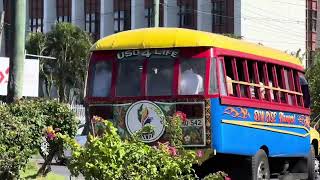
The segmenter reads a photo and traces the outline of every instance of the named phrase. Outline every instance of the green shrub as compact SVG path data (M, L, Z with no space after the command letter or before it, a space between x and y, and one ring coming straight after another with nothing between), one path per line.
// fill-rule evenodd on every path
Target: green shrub
M77 131L79 122L76 118L74 113L67 104L60 103L55 100L35 99L37 100L21 100L15 103L3 106L9 115L19 119L19 123L23 126L28 128L28 132L32 135L31 139L33 140L28 143L29 150L33 151L38 150L45 160L45 162L39 171L39 174L43 174L47 169L47 165L49 165L56 154L62 154L63 150L63 142L58 139L52 139L47 137L47 132L48 126L55 130L58 129L61 134L66 134L70 136L70 137L74 137ZM42 152L40 149L44 137L45 137L49 145L47 150L47 154Z
M60 137L66 141L71 147L73 151L73 155L68 165L68 167L72 174L77 176L80 172L87 179L146 179L193 179L194 177L192 166L195 160L195 153L190 151L176 151L175 147L171 147L168 143L160 143L156 146L152 147L141 142L133 140L121 140L120 136L117 134L117 130L112 123L105 121L105 133L100 137L89 136L89 140L86 146L82 147L75 142L72 138L61 135Z
M0 179L13 179L19 176L19 170L23 169L27 163L33 152L32 149L34 137L33 139L33 132L28 129L33 125L23 124L23 118L18 116L16 117L11 114L6 106L0 106L0 120L1 118L0 125Z
M13 116L22 118L21 119L23 124L28 126L29 127L29 131L33 134L33 140L31 143L31 148L34 150L38 150L42 141L43 130L46 126L45 122L46 116L43 115L39 109L41 107L37 101L31 100L21 100L7 106L9 111Z
M104 121L101 117L94 116L91 123L93 134L88 136L88 140L85 146L80 146L74 139L64 135L58 135L59 139L63 139L71 148L72 152L72 157L68 163L68 167L72 175L77 176L81 173L87 180L94 179L100 180L117 179L151 180L156 179L164 180L169 179L196 179L195 171L192 168L195 163L198 163L198 158L203 157L202 153L195 153L195 151L185 150L182 145L182 133L181 126L182 122L186 120L185 114L178 112L172 117L168 117L165 123L167 132L169 133L170 141L151 146L139 141L142 134L152 131L154 127L145 126L133 136L123 140L118 134L116 129L110 121ZM208 180L217 180L224 179L225 174L220 172L210 174L204 178Z

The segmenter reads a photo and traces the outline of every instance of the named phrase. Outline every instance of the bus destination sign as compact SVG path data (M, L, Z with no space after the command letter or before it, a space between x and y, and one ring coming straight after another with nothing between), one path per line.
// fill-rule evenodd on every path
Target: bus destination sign
M142 50L131 50L121 51L117 53L117 59L120 60L125 58L137 56L138 57L144 57L148 58L154 55L159 56L163 56L168 57L175 58L178 56L179 52L177 49L144 49Z

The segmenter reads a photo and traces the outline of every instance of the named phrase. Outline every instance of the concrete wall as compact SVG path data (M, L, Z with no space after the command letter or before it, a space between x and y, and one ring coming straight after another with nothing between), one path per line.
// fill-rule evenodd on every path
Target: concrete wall
M301 48L303 54L306 50L306 2L299 0L283 0L279 1L275 0L239 0L240 2L235 3L235 26L236 34L243 36L243 39L253 42L262 44L265 46L269 46L284 51L291 52L295 52ZM239 18L239 11L241 12L241 16Z
M131 29L133 29L142 28L147 26L145 19L145 9L144 0L131 0Z
M100 19L101 20L100 27L100 37L102 38L108 35L110 35L114 33L114 21L113 4L113 0L102 0L101 3L101 9L100 14L101 12Z
M164 0L164 4L167 4L167 6L164 6L164 26L167 27L178 27L179 25L179 15L178 17L179 8L177 6L177 0Z
M197 29L200 30L210 32L212 32L212 16L211 12L212 8L212 1L210 0L198 0L197 5L198 12L197 15Z
M57 19L56 8L56 1L54 0L44 0L44 12L43 10L44 15L43 20L44 24L43 25L43 29L44 33L45 33L51 30L52 26L56 23Z

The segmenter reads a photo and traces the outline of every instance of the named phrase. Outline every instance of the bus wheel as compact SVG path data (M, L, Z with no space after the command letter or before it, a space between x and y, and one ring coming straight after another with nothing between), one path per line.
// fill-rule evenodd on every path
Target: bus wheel
M252 180L266 180L270 179L270 172L268 158L264 150L260 149L256 154L256 155L252 157Z
M316 164L315 157L315 151L313 146L311 144L310 151L310 152L307 159L308 173L308 180L314 180L316 179L315 162Z

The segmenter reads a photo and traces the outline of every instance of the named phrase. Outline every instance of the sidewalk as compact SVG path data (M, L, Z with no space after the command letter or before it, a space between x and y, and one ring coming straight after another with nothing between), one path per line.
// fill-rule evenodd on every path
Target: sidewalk
M70 172L66 166L61 165L57 165L53 159L53 161L51 167L51 172L56 173L54 174L60 175L65 177L65 180L85 180L85 178L81 175L78 177L72 177ZM31 159L36 162L38 162L36 163L40 166L39 167L43 164L44 160L42 159Z

